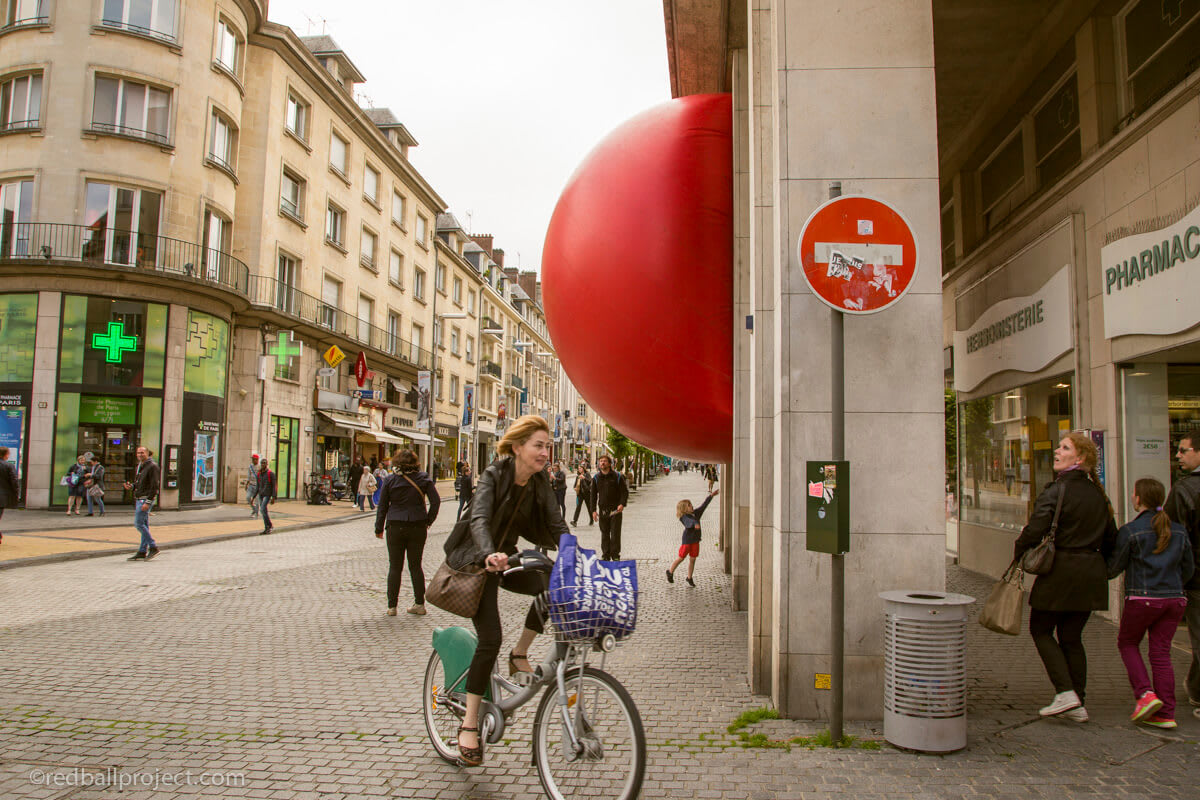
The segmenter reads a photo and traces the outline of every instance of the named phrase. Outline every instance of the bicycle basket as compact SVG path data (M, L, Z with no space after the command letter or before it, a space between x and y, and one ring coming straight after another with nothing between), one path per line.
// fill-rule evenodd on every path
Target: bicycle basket
M559 555L551 574L548 596L548 611L557 641L575 641L596 639L610 633L619 640L628 637L636 628L638 586L636 564L633 560L611 562L598 560L594 551L579 547L577 539L573 534L563 534L559 544Z

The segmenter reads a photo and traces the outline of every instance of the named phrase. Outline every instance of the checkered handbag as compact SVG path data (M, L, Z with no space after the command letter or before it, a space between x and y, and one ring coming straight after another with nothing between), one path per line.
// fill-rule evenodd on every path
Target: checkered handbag
M486 580L486 572L476 565L469 565L465 570L457 570L444 561L429 581L425 595L425 600L439 608L459 616L470 618L476 615Z

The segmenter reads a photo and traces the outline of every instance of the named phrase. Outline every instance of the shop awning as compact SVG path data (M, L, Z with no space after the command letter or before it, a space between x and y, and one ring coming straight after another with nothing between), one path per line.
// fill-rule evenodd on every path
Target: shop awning
M398 428L389 428L388 430L397 435L405 437L417 444L428 444L430 438L429 433L415 430ZM441 446L446 445L444 441L435 437L433 440L435 446Z
M379 442L403 445L407 443L406 440L398 436L380 431L371 430L365 431L359 434L359 441L374 439L374 441Z
M332 410L318 410L318 413L336 426L355 432L361 431L370 432L370 427L367 418Z

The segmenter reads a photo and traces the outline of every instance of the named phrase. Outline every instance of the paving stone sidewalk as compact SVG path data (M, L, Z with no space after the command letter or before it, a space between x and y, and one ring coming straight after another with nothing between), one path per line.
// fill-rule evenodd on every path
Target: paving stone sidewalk
M427 617L384 617L385 553L366 518L342 524L166 551L151 563L130 563L114 556L6 570L0 578L0 647L4 668L0 692L0 797L87 800L218 797L335 800L342 798L537 798L542 792L529 758L529 712L509 729L506 742L489 750L486 768L465 771L443 763L429 749L421 719L419 684L433 629L458 620L434 609ZM969 625L969 744L963 752L941 756L914 754L887 746L878 725L849 725L849 731L879 749L748 748L725 728L742 712L769 704L746 688L746 616L730 611L729 584L711 541L704 542L695 589L662 576L679 543L673 504L682 497L702 497L704 482L689 473L661 478L637 491L626 515L624 556L638 559L642 593L639 632L610 658L608 668L631 688L647 728L650 760L642 797L791 799L806 798L1117 797L1196 798L1200 784L1200 723L1183 709L1177 734L1136 729L1125 721L1131 699L1109 624L1093 621L1086 630L1091 667L1088 726L1035 718L1051 691L1027 636L1004 638ZM823 730L821 723L763 722L747 730L779 740ZM991 581L951 567L948 588L983 598ZM453 514L446 513L433 530L424 558L427 575L437 566ZM526 611L524 599L502 593L502 611L510 641ZM119 776L159 784L99 789L68 784ZM597 527L578 528L585 547L598 544ZM164 785L191 771L192 786ZM400 604L410 596L406 574Z

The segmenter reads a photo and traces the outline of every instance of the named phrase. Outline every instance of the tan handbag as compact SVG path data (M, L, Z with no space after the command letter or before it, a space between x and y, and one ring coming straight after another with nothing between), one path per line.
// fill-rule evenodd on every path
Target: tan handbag
M1023 572L1015 559L1009 567L1000 581L995 585L985 603L979 617L979 623L990 630L1007 635L1018 635L1021 629L1023 600L1024 596L1023 583Z

